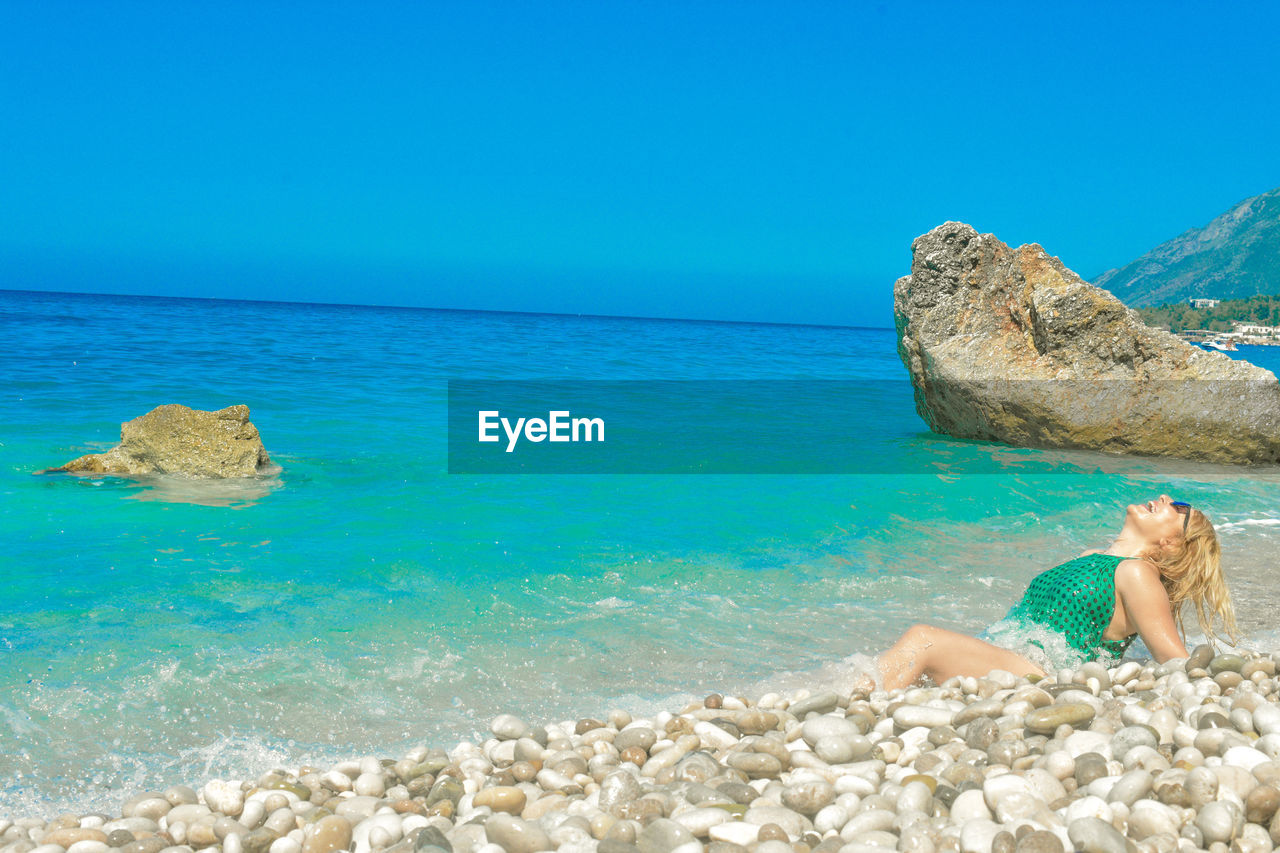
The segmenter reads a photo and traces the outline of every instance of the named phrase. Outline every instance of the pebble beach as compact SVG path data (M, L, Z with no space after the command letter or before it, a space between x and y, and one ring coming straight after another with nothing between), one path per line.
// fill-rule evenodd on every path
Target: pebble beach
M1044 829L1066 847L1076 819L1095 816L1145 846L1210 846L1186 803L1161 797L1165 782L1196 767L1275 755L1267 720L1275 699L1273 658L1251 654L1225 663L1062 673L1037 686L1002 676L888 695L854 693L847 675L918 619L974 634L1000 617L1038 571L1113 534L1119 506L1169 490L1215 518L1246 647L1280 650L1275 470L990 447L924 433L894 348L894 331L12 293L0 301L21 323L0 324L0 374L14 376L17 394L0 400L0 530L10 569L0 627L0 849L14 853L139 853L415 850L638 849L768 844L935 850L1008 848L990 827ZM821 377L853 379L880 417L858 452L888 458L896 475L474 478L442 471L443 381L483 363L492 377L523 376L518 339L560 354L548 373L587 363L603 365L596 378ZM34 476L33 471L114 445L137 400L165 401L176 386L190 389L182 403L211 410L245 400L282 475L256 491L206 493L109 478ZM1151 789L1128 804L1110 801L1109 781L1138 768L1151 774ZM1031 804L983 786L1009 771L1036 783ZM1133 754L1091 742L1144 723L1150 735ZM353 448L349 414L377 411L379 428ZM1225 742L1199 743L1201 723L1223 719L1235 730ZM1066 730L1033 731L1026 719L1036 712L1065 714ZM1168 820L1149 834L1132 816L1145 800ZM1242 807L1249 794L1234 775L1213 793ZM1257 841L1270 824L1251 822L1231 842ZM1258 798L1274 785L1261 764ZM156 361L166 347L188 355Z
M809 690L747 698L718 694L641 720L618 708L593 718L542 723L502 713L492 719L487 739L446 749L422 746L400 756L362 756L324 767L263 768L253 776L135 792L114 812L0 819L0 853L374 853L744 853L1060 853L1071 849L1097 853L1265 853L1280 845L1280 689L1274 653L1218 653L1202 644L1189 657L1160 664L1129 660L1111 669L1092 662L1036 680L1002 672L889 692Z

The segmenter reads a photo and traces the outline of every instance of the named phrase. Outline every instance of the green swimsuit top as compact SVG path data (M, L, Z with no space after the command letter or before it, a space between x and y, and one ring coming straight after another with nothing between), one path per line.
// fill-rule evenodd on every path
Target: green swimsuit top
M1090 661L1104 652L1119 661L1137 634L1132 634L1122 640L1105 640L1103 635L1112 620L1115 604L1114 572L1118 564L1128 557L1100 554L1091 554L1078 557L1041 573L1031 581L1022 600L1011 609L1005 618L1044 625L1063 635L1070 646L1084 653Z

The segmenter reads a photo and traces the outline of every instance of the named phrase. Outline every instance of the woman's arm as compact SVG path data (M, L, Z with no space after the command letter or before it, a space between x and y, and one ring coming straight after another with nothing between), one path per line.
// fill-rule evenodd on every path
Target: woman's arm
M1186 657L1188 653L1176 627L1168 595L1161 581L1158 569L1152 564L1143 560L1130 559L1119 563L1115 573L1115 581L1130 627L1138 633L1157 661L1161 663L1174 658Z

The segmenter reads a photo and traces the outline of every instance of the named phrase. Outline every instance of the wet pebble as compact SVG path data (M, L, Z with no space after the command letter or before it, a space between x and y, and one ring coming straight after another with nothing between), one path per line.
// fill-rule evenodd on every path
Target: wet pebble
M231 853L523 853L867 853L1063 853L1066 848L1109 853L1265 853L1280 844L1280 716L1274 658L1253 653L1217 655L1197 649L1190 660L1158 665L1131 660L1109 671L1095 663L1048 676L1036 685L1005 672L894 692L818 690L741 699L721 692L645 720L621 711L534 726L508 713L493 718L487 740L443 750L420 747L395 760L368 756L321 767L271 770L249 781L210 780L197 791L183 786L139 793L125 801L121 814L60 815L48 820L0 820L1 853L191 853L205 849Z
M1052 735L1059 727L1063 725L1078 728L1088 723L1094 719L1096 712L1092 706L1078 702L1068 702L1066 703L1049 705L1032 711L1025 716L1024 723L1027 729L1035 733Z

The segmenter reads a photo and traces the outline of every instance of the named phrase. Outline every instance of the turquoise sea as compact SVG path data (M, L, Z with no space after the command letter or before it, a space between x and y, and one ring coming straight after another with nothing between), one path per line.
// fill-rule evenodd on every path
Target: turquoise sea
M714 691L749 693L822 682L839 685L915 620L976 633L1003 615L1032 575L1088 547L1105 546L1129 503L1167 492L1202 507L1218 523L1241 623L1254 646L1280 646L1280 472L1070 452L1018 450L931 435L916 413L891 330L19 292L2 291L0 306L0 817L117 810L123 798L144 789L369 754L396 758L414 744L444 747L477 735L496 712L513 712L534 721L600 715L614 706L645 713ZM446 387L450 379L842 380L859 384L866 401L842 428L882 464L868 474L450 475L446 463ZM246 403L281 474L257 482L199 486L33 473L117 443L120 423L170 401L206 410ZM1280 348L1248 348L1235 355L1280 370Z

